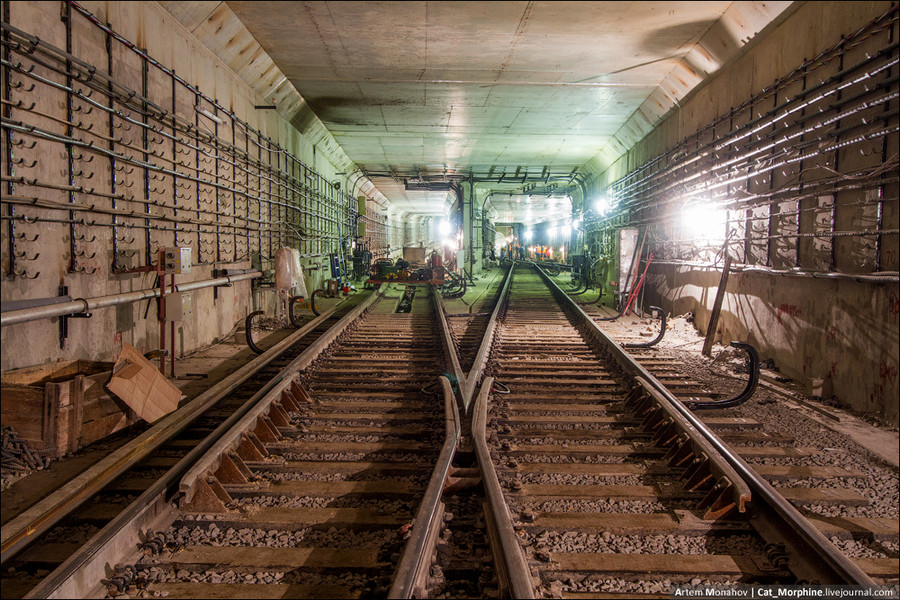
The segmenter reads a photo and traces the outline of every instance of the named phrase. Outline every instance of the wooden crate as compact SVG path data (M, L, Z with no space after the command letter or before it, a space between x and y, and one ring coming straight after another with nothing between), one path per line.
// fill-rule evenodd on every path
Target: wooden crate
M20 438L28 442L33 449L46 456L57 457L76 450L137 422L139 418L127 405L106 391L104 386L110 379L113 363L77 360L8 371L2 374L2 401L0 405L0 418L3 424L15 428Z

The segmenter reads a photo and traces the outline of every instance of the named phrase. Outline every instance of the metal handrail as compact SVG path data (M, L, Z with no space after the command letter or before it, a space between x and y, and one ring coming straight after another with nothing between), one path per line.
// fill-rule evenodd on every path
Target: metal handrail
M459 411L450 381L446 376L441 376L439 380L443 390L445 414L445 439L415 519L415 525L401 555L389 593L387 598L412 598L423 586L431 565L433 552L442 524L442 496L461 433L461 424Z

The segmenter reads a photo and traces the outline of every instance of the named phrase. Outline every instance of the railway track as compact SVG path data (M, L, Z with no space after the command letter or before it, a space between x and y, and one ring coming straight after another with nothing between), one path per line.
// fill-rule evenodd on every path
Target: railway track
M790 485L791 480L852 477L851 471L762 465L756 471L780 484L777 492L745 462L802 455L803 450L776 446L787 438L767 435L753 419L715 412L697 418L682 402L717 401L719 395L683 375L657 350L634 349L627 354L538 270L522 264L471 306L469 316L446 315L437 296L423 287L414 295L395 291L351 311L297 358L211 437L179 464L178 477L141 510L117 517L120 536L95 534L89 551L74 555L27 597L69 597L96 594L101 580L110 596L175 597L526 597L667 596L673 584L774 582L873 583L894 574L897 560L848 561L820 534L865 535L874 525L861 519L804 519L792 505L866 502L846 493ZM172 468L157 452L153 468Z
M715 400L715 394L673 371L665 357L643 349L636 360L627 355L558 289L552 297L547 281L536 269L516 274L492 352L489 374L475 404L476 436L485 436L479 459L495 472L492 502L496 522L506 529L506 571L512 574L507 585L516 598L531 594L556 597L596 597L606 594L668 596L672 584L725 583L794 583L801 581L870 584L895 572L897 559L848 560L821 535L843 528L846 535L872 533L867 523L803 518L793 505L867 502L857 494L789 485L789 480L858 476L851 472L835 468L756 466L760 475L783 481L777 492L747 466L743 458L780 457L804 452L757 444L765 435L752 420L715 414L699 420L672 400Z
M390 587L395 568L435 466L446 433L443 404L428 392L433 387L439 400L445 391L435 384L444 370L441 337L434 305L423 290L412 302L408 313L395 313L391 298L384 299L352 325L333 348L299 373L299 378L272 392L260 404L272 403L265 413L250 414L182 479L182 509L159 545L159 549L133 565L147 595L163 594L184 597L383 597ZM259 443L247 446L248 435L255 433Z
M39 597L59 588L63 580L70 580L71 571L89 556L102 572L103 558L120 554L123 548L136 541L137 526L133 520L147 514L155 515L164 503L167 491L187 467L203 450L214 432L227 429L228 423L250 407L267 388L277 383L286 369L347 315L358 311L372 300L366 294L358 294L315 318L310 315L296 318L297 330L285 336L276 334L277 343L264 345L266 352L141 433L133 440L63 486L58 491L29 508L3 525L3 564L2 585L4 598Z

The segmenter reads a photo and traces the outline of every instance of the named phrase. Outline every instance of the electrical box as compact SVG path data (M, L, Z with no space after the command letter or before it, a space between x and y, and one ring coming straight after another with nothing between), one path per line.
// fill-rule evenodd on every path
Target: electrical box
M181 321L192 313L192 308L191 295L188 293L177 293L165 294L165 321Z
M331 270L332 278L338 280L341 278L341 274L340 259L338 255L332 255L331 258L330 268Z
M460 249L456 251L456 262L457 260L456 267L458 272L462 273L467 265L465 264L466 256L465 249Z
M178 248L164 248L164 272L168 274L186 274L190 273L191 265L191 247L182 247Z

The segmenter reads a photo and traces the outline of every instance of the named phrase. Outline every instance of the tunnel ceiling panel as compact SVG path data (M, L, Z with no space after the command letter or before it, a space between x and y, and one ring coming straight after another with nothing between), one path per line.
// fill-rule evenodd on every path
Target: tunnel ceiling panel
M721 64L792 3L782 2L347 2L230 2L226 3L295 87L351 159L367 173L395 177L375 180L381 192L408 212L432 213L436 194L403 192L402 178L498 172L567 174L594 159L616 134L623 131L652 93L684 70L690 51L700 48L713 67ZM709 74L699 71L691 88Z

